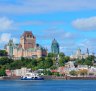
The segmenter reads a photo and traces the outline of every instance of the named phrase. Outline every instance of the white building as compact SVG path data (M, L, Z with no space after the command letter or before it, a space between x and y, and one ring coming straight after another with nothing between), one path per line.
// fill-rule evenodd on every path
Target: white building
M77 66L78 70L83 70L84 69L88 70L89 69L88 65L78 65L78 68Z
M66 63L64 69L66 74L69 75L69 72L73 70L77 71L77 68L75 68L74 63L74 61L70 61Z
M81 49L79 48L76 52L75 54L70 56L70 59L75 59L79 58L80 59L84 58L84 59L88 57L89 55L89 50L87 48L87 52L84 54L81 53Z
M31 71L31 69L23 68L19 69L11 70L12 77L13 76L24 76L26 73Z

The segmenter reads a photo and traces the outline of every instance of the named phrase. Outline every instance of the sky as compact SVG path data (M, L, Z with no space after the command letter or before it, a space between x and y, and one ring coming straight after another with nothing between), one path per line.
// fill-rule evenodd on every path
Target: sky
M7 44L10 39L13 39L14 43L20 43L20 37L24 31L32 31L35 36L36 36L37 42L38 43L48 49L49 53L51 49L51 44L53 39L55 38L58 42L60 46L60 51L65 53L67 55L71 55L75 53L78 48L81 48L82 52L82 53L86 53L87 48L88 48L90 53L96 53L96 0L0 0L0 49L4 49L4 45Z

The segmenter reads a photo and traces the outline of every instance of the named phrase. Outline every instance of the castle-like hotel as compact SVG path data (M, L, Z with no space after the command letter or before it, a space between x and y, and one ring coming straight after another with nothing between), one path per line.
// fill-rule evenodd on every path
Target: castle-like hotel
M18 59L22 57L31 58L38 58L44 56L48 55L47 54L47 49L46 49L38 44L36 44L36 38L32 33L31 31L25 31L21 37L20 38L20 44L14 44L13 40L9 40L9 43L5 46L5 50L8 52L8 56Z

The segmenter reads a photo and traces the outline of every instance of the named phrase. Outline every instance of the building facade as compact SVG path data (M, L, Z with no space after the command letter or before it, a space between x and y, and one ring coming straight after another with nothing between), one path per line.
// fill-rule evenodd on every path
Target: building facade
M78 59L76 58L80 59L84 58L84 59L88 57L89 55L89 51L87 47L87 52L84 54L82 54L80 47L76 52L75 54L70 56L71 59Z
M9 56L15 58L19 58L23 57L30 58L38 58L44 56L48 55L47 54L47 49L46 49L38 44L36 44L36 38L32 33L31 31L25 31L20 38L20 44L14 44L13 40L9 40L9 43L6 45L5 50L7 51Z
M51 52L57 54L59 54L59 43L54 39L52 42L51 48Z

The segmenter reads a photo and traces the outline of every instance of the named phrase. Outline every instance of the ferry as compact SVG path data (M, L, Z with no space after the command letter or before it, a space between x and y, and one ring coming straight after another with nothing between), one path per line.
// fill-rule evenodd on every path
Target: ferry
M44 80L44 78L39 76L39 74L37 73L26 73L26 75L21 77L21 80Z

